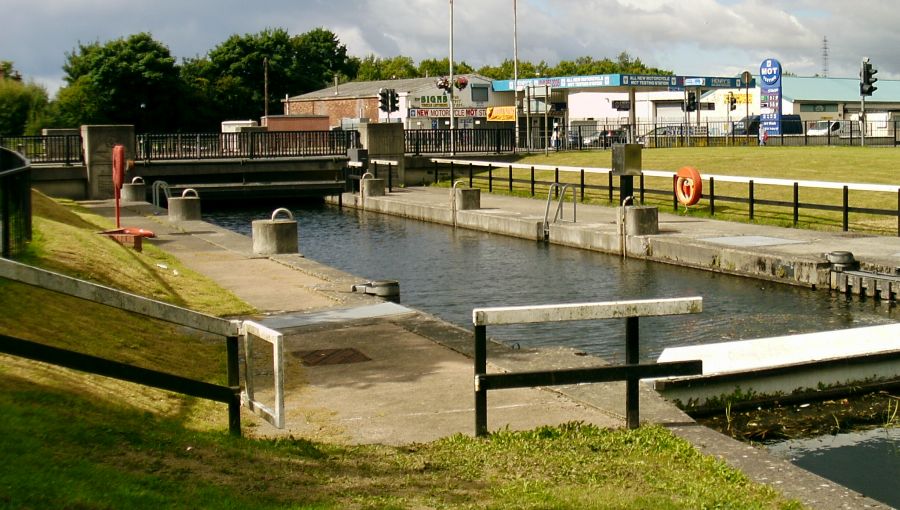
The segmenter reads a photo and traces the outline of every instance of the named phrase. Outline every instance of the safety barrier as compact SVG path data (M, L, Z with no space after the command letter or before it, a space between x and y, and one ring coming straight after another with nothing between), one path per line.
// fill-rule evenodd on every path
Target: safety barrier
M488 434L487 419L487 392L491 390L626 380L626 423L629 428L637 428L640 422L638 385L640 379L664 377L679 375L696 375L702 373L702 361L697 360L665 363L639 363L639 317L661 316L702 312L702 298L698 297L670 299L509 307L481 308L473 310L475 341L474 373L475 377L475 435L482 436ZM625 319L626 364L606 367L487 374L487 325L500 325L605 319Z
M20 155L10 150L0 147L0 256L6 258L17 255L23 251L32 237L31 184L31 167L29 161Z

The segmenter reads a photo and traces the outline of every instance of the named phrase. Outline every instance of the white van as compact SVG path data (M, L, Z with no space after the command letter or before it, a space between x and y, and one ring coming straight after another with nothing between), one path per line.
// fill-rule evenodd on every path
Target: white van
M843 121L829 121L817 121L808 129L806 134L812 136L825 136L831 133L832 135L837 134L842 130Z

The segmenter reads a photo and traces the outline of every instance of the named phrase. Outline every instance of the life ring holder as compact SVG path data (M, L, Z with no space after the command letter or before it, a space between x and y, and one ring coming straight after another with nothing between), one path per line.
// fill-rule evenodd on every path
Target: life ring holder
M689 166L684 166L677 171L674 187L675 195L679 202L686 206L691 206L697 204L700 200L702 196L702 180L699 172L696 168Z

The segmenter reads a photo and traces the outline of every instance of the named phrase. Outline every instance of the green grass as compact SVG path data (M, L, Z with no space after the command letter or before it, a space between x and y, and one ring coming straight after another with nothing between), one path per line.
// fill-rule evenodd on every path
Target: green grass
M832 147L704 147L699 148L648 149L642 150L642 167L646 170L676 171L683 166L693 166L703 174L731 175L735 176L896 185L900 190L900 179L897 174L900 164L900 151L889 148ZM717 182L715 188L717 198L714 217L710 213L708 198L688 209L679 207L679 213L732 221L750 222L748 204L724 201L724 196L746 199L749 194L748 185ZM516 163L524 164L611 168L611 151L573 151L522 156ZM850 213L848 230L886 235L897 235L897 217L856 213ZM800 207L797 227L833 231L842 229L842 214L838 211L823 211ZM898 193L850 192L849 206L897 210ZM794 226L792 208L756 204L753 222L782 226ZM645 177L645 188L666 191L665 195L645 194L645 204L659 206L662 212L673 212L672 183L669 179ZM801 204L842 205L841 190L802 189L799 197ZM794 190L784 187L755 184L754 199L792 202ZM506 169L495 171L494 192L508 193ZM612 205L605 191L589 190L587 202ZM608 177L586 174L586 184L608 186ZM516 182L513 195L530 196L530 186L525 182ZM538 171L534 172L537 181L554 182L554 171ZM580 178L578 174L560 172L560 181L578 185ZM513 179L525 181L531 178L529 170L515 170ZM536 187L536 197L544 199L548 190L546 185ZM487 188L487 182L475 181L479 187ZM709 195L708 185L703 194ZM636 193L639 184L635 182Z
M244 439L227 435L226 406L7 356L0 356L0 449L5 457L0 469L0 508L140 509L177 508L247 509L292 508L326 509L413 508L610 508L633 509L656 508L800 508L798 503L784 499L770 488L753 483L720 461L700 454L690 445L657 426L628 431L573 424L524 432L502 431L480 439L460 435L402 448L329 444L291 437L274 440L255 438L252 425L247 425ZM222 339L201 337L166 325L22 285L2 281L0 288L0 331L218 383L224 376ZM153 285L134 285L134 275L148 276L159 259L181 270L178 261L150 251L136 254L94 233L102 225L73 206L64 207L37 195L37 242L26 258L34 264L193 307L199 303L211 313L231 313L248 307L196 274L182 273L186 281L155 275Z

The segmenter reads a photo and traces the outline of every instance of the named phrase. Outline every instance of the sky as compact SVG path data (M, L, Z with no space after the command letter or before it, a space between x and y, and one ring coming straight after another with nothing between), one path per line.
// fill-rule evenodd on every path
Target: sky
M2 0L2 28L0 32L0 60L11 60L24 78L42 84L52 96L63 83L65 56L81 43L104 42L147 31L179 60L205 55L233 34L253 34L269 28L282 28L295 35L320 27L333 31L354 57L407 55L416 61L449 56L452 1L454 58L476 68L513 58L516 40L519 59L550 64L583 56L614 59L623 51L651 66L670 70L679 75L735 76L746 70L756 75L763 59L778 58L786 72L801 76L823 75L831 77L857 78L862 57L869 57L879 71L879 79L900 79L900 29L900 5L893 0L680 0L259 0L253 3L245 0ZM823 55L827 40L827 60Z

